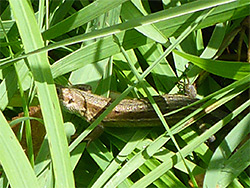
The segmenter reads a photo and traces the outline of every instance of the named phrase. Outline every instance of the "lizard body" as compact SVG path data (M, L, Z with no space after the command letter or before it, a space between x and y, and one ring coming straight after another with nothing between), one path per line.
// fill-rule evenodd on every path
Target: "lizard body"
M124 99L104 118L102 122L104 127L124 127L157 126L161 125L161 123L149 101L146 97L141 99ZM112 99L96 95L87 90L83 88L58 87L57 89L60 101L64 109L85 119L89 122L93 122L109 105L112 101ZM198 100L184 95L173 95L165 94L165 95L153 97L163 114L165 114L172 111L188 105ZM174 123L188 115L191 112L198 107L192 107L177 113L171 116L166 117L167 122L171 124Z

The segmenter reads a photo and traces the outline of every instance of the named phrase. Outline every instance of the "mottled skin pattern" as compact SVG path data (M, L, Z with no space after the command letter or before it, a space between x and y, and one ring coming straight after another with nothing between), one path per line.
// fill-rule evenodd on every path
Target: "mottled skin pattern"
M103 126L112 127L125 127L156 126L161 125L161 123L150 103L147 98L140 99L124 99L102 120ZM112 101L112 99L93 94L89 91L83 87L81 89L77 88L57 87L60 102L65 109L71 113L75 114L85 119L89 122L93 122L110 104ZM163 114L165 114L172 111L188 105L198 100L188 96L180 95L172 95L164 94L166 95L154 97L155 102L157 103L161 110ZM196 109L198 107L192 107L175 114L171 116L166 117L167 122L171 124L175 123L179 120L183 118L188 114Z

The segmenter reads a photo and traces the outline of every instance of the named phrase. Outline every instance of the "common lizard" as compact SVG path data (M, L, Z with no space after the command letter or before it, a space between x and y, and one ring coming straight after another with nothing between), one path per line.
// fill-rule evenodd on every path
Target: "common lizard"
M102 123L104 127L134 127L157 126L161 125L161 123L148 99L146 98L142 98L140 99L124 99L103 119ZM60 102L64 109L69 112L77 115L83 118L89 122L93 122L110 104L113 99L104 97L91 93L89 85L84 85L80 88L70 87L57 87L57 90ZM165 114L172 111L188 105L198 100L197 99L183 95L172 95L166 94L161 96L155 96L154 99L156 103L159 107L162 113ZM198 108L194 106L166 118L167 122L170 124L172 124L183 118L196 109Z
M85 140L89 143L96 138L100 136L103 131L103 127L135 127L158 126L162 125L158 117L147 98L140 99L124 99L102 120L102 125L96 127ZM112 98L107 98L91 93L91 88L87 85L81 85L76 87L67 87L57 86L57 90L60 102L64 110L77 115L91 123L109 106L112 101ZM155 102L159 105L162 113L165 114L171 111L181 108L190 104L198 100L192 97L187 96L183 95L172 95L164 94L166 95L158 96L154 97ZM193 106L173 115L166 117L167 123L172 125L182 119L186 116L193 111L197 109L197 106ZM41 107L38 106L30 108L30 116L34 116L34 111L41 116L40 108ZM45 134L45 130L40 131L34 131L37 133ZM38 137L43 139L43 136L36 136L33 137Z

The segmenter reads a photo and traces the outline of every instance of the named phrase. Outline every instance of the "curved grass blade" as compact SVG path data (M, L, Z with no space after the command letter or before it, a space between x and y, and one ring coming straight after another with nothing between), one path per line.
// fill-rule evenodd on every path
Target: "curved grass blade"
M174 52L179 55L186 59L187 59L192 62L192 63L205 70L208 72L212 73L219 76L228 78L236 80L238 80L250 74L250 64L248 63L232 61L222 61L218 60L204 59L188 54L175 50ZM226 70L225 68L226 66Z

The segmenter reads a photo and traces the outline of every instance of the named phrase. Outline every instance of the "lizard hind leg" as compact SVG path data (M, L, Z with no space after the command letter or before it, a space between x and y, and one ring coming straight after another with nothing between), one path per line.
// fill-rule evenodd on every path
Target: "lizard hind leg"
M98 125L98 126L94 128L92 132L90 132L90 134L83 140L87 142L87 147L88 147L90 143L101 136L104 131L104 126L101 124Z

